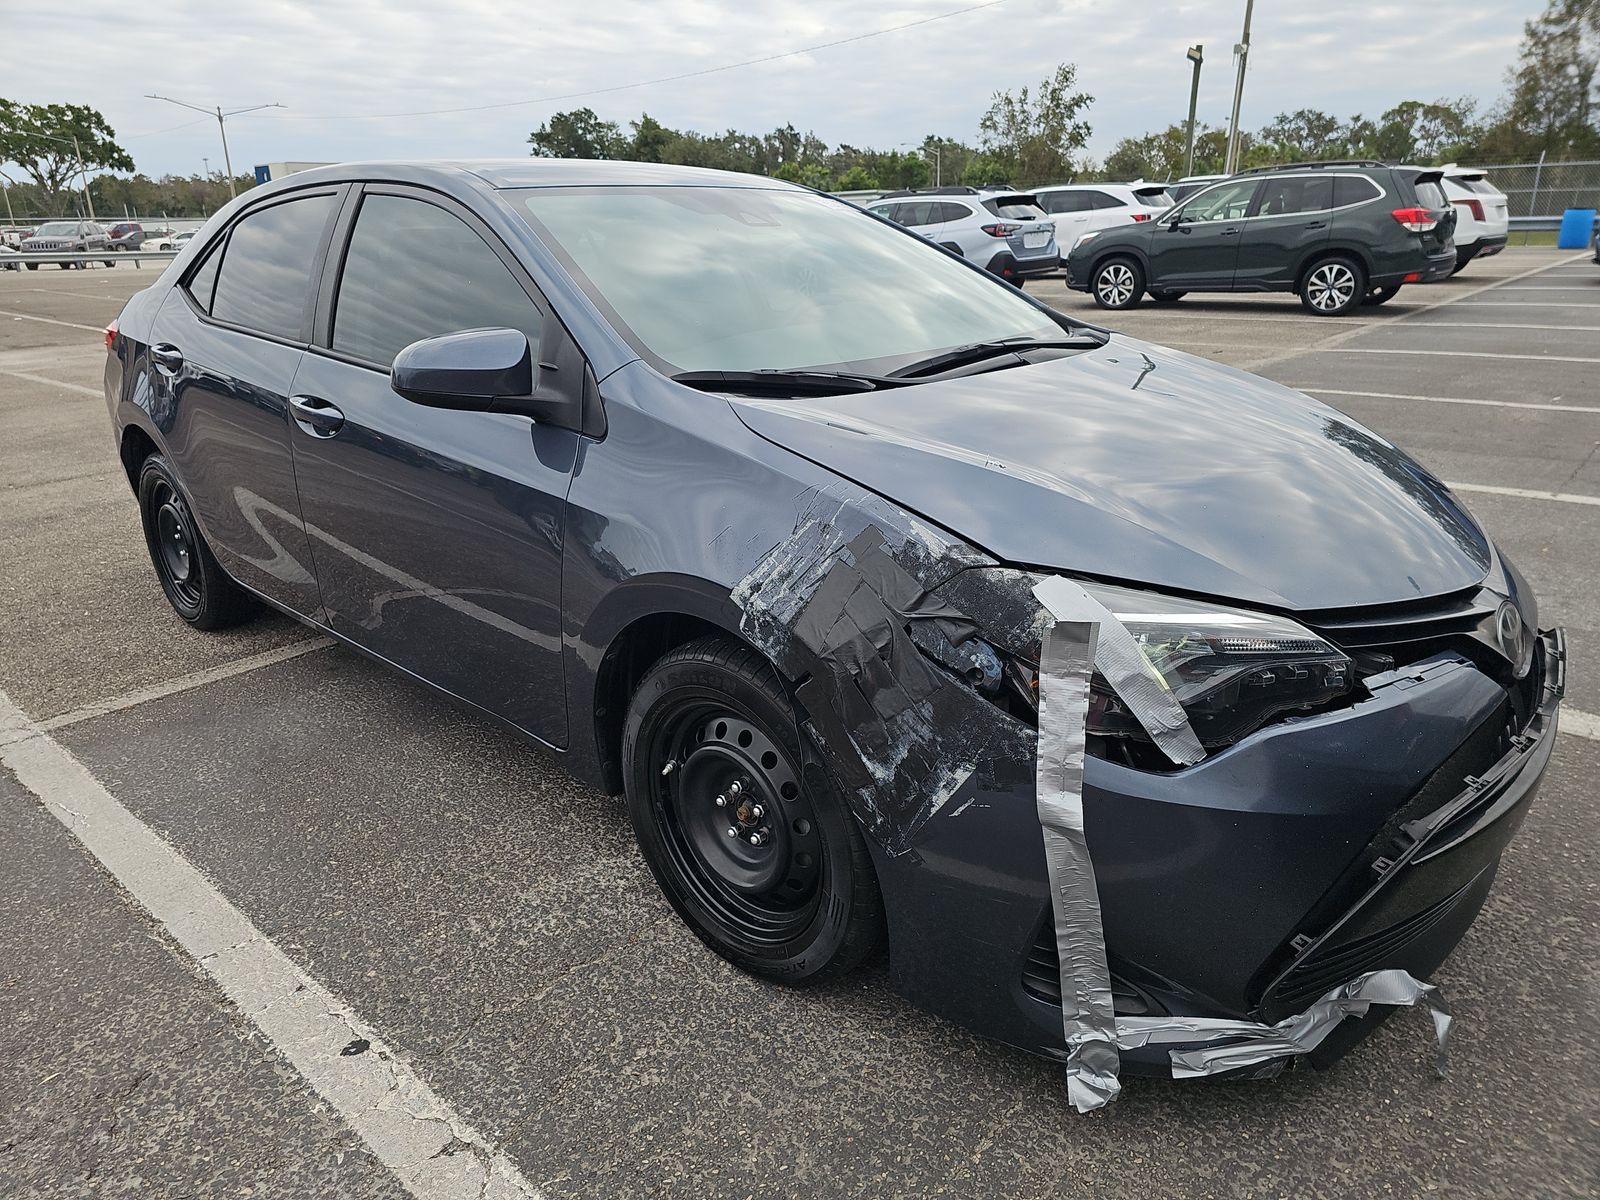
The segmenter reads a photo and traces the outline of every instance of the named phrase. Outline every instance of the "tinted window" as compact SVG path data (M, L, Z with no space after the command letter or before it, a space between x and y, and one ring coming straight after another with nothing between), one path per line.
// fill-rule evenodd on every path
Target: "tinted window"
M1034 201L1032 197L1003 196L982 200L983 206L995 215L1008 220L1038 220L1046 214Z
M1093 191L1088 193L1095 209L1105 209L1127 207L1124 201L1110 194L1098 191Z
M1077 191L1044 193L1040 198L1045 211L1053 214L1069 212L1085 211L1092 206L1086 193Z
M259 210L243 218L231 231L218 275L211 312L217 318L249 329L286 338L299 339L312 286L312 268L327 222L335 208L335 195L327 194L294 200Z
M892 220L896 220L896 205L889 204L887 205L880 205L871 207L868 211L877 216Z
M1163 188L1139 188L1134 190L1134 194L1138 203L1147 207L1168 208L1174 203L1173 197Z
M1218 185L1194 197L1183 209L1183 220L1201 222L1239 219L1244 216L1258 184L1256 180L1250 179Z
M914 228L939 223L941 219L935 215L935 210L942 206L930 201L905 202L898 206L896 218L903 225Z
M1440 209L1447 208L1448 204L1441 188L1437 182L1415 182L1414 187L1419 204L1430 209Z
M1332 208L1333 181L1329 176L1307 177L1269 177L1263 183L1262 199L1257 214L1264 216L1315 212Z
M199 269L192 275L187 286L188 290L202 310L210 312L217 273L217 268L222 256L219 250L214 249L206 257Z
M403 347L428 337L474 328L507 327L523 331L537 348L542 316L490 245L462 220L434 205L402 196L372 195L363 200L348 249L337 294L332 339L334 349L387 367Z
M1376 185L1367 178L1359 176L1337 176L1334 181L1333 204L1335 208L1370 200L1381 194Z
M941 223L945 223L964 219L971 215L969 209L962 205L956 203L944 202L935 205L935 220Z

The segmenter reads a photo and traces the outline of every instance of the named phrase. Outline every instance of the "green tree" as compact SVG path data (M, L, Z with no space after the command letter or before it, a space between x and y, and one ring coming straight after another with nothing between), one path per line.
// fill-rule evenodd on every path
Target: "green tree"
M39 202L50 216L66 213L70 195L82 171L92 168L117 171L133 171L135 162L115 140L114 132L100 112L84 104L27 104L0 99L0 163L14 163L29 177L39 192Z
M796 183L819 190L829 190L831 180L826 167L817 163L785 162L772 172L773 177L790 182Z
M1453 100L1442 99L1429 103L1413 100L1404 101L1387 110L1375 122L1356 116L1348 127L1349 153L1390 161L1431 162L1455 157L1459 148L1474 145L1481 134L1475 119L1476 101L1469 97Z
M1022 186L1049 183L1067 179L1073 174L1072 155L1085 145L1092 129L1083 116L1094 97L1076 90L1076 65L1064 62L1034 90L1024 86L1015 93L997 92L978 126L984 154L1008 164L1012 183Z
M882 186L877 178L861 165L854 165L839 176L834 191L856 191L877 190Z
M633 134L629 151L624 157L635 161L652 162L665 162L664 153L678 134L662 125L644 112L638 120L630 123Z
M1597 126L1596 78L1600 47L1600 6L1594 0L1549 0L1545 14L1526 23L1517 64L1508 73L1509 93L1497 114L1498 119L1483 137L1488 153L1531 158L1543 153L1551 157L1590 157L1600 152L1600 130Z
M992 184L1010 184L1014 182L1012 175L1014 164L1009 160L987 154L980 153L972 157L967 163L961 174L960 182L970 187L979 187Z
M1309 161L1349 157L1351 152L1349 141L1349 126L1337 116L1314 109L1302 109L1291 113L1281 113L1257 134L1257 143L1271 147L1276 162Z
M616 123L603 120L590 108L557 113L527 138L533 156L582 159L607 159L627 157L628 145Z

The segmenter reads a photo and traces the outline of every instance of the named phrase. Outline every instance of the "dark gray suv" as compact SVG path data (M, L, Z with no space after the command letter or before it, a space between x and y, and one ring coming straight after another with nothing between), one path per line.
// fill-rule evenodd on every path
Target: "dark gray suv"
M1440 170L1353 161L1298 164L1247 171L1209 186L1153 221L1083 234L1069 250L1068 286L1091 293L1102 308L1132 308L1146 292L1157 302L1174 302L1190 291L1293 291L1312 314L1336 317L1360 305L1385 303L1405 284L1448 278L1455 266L1454 213L1442 190Z

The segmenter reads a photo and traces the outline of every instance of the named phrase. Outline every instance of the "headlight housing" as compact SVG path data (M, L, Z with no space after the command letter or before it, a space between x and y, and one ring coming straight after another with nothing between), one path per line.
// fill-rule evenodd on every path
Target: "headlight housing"
M1141 649L1151 675L1181 703L1200 742L1209 749L1230 745L1285 711L1317 709L1348 694L1355 685L1354 663L1341 651L1321 637L1288 618L1213 603L1091 583L1085 588L1125 625ZM1097 674L1091 689L1088 731L1102 736L1148 740L1139 722Z

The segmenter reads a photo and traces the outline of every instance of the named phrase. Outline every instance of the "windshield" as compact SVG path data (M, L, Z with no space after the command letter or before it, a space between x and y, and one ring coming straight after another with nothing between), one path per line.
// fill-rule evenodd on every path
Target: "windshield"
M1046 215L1033 196L1005 196L994 198L989 198L982 201L983 206L995 215L1010 220L1035 220L1044 219Z
M669 372L853 367L883 370L957 345L1019 337L1060 337L1063 328L1005 284L974 271L918 237L874 219L858 209L810 192L718 187L612 187L527 189L517 193L535 230L639 354Z
M1435 210L1447 208L1448 204L1441 188L1437 182L1419 180L1414 185L1418 203L1427 208Z
M34 236L39 237L53 237L76 236L78 231L77 223L71 222L51 222L41 226L35 231Z
M1165 188L1134 188L1134 194L1138 202L1146 207L1159 208L1165 209L1171 207L1175 201Z

